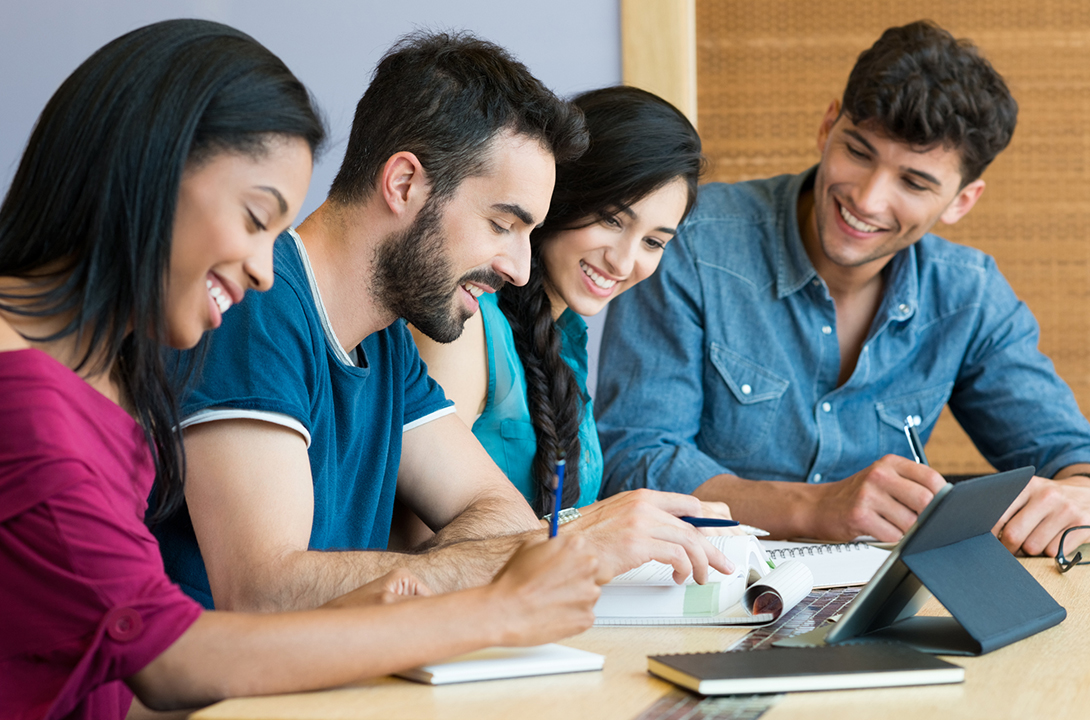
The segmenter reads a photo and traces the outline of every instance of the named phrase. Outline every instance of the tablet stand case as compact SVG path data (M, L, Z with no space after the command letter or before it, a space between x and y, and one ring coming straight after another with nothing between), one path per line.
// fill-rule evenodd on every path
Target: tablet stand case
M827 626L779 644L802 645L879 640L903 642L920 650L936 654L977 655L987 653L1061 623L1067 613L991 533L991 529L1032 477L1031 467L948 485L933 501L936 505L901 544L898 562L904 566L883 574L894 581L883 603L871 617L855 618L848 612L842 618L847 624ZM952 617L915 616L928 591L936 597ZM864 599L862 591L856 602Z

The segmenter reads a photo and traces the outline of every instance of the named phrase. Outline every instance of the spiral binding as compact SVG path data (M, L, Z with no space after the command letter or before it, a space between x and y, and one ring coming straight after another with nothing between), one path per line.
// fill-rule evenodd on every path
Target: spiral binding
M772 560L779 560L796 559L809 556L841 554L847 552L868 547L867 543L859 541L849 543L827 544L809 545L791 548L775 549L767 550L767 553Z

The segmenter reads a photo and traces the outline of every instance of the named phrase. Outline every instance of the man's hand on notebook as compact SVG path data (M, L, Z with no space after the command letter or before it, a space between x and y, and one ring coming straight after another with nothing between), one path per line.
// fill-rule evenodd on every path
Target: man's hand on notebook
M673 566L673 579L680 584L692 574L698 584L707 581L709 565L726 574L733 573L734 567L721 552L711 544L702 532L678 518L682 516L729 517L729 508L721 503L704 503L692 496L641 489L615 495L580 509L582 517L564 526L585 535L596 550L600 561L599 580L605 582L652 559Z

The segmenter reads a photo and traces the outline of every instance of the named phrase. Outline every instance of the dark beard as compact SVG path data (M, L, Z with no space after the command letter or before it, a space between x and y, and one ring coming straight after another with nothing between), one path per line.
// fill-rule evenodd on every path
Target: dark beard
M471 315L456 298L459 286L468 281L477 281L498 290L505 282L494 271L483 269L473 270L458 280L454 279L450 261L445 251L446 239L442 233L439 203L430 198L407 230L388 236L377 251L372 292L375 301L397 316L405 319L426 336L437 342L450 343L460 337L466 321Z

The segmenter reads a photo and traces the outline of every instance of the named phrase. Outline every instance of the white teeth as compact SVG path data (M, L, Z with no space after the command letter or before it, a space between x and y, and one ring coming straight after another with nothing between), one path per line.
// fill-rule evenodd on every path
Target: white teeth
M475 298L479 298L483 293L483 289L476 285L470 283L466 283L461 286Z
M211 280L207 280L206 284L209 294L215 302L221 315L227 311L233 304L229 294L225 292L218 285L214 285Z
M593 281L595 285L603 289L611 289L617 282L616 280L608 279L599 274L584 262L580 260L580 267L584 274L588 276Z
M854 216L842 205L840 205L840 213L845 222L851 227L862 232L867 232L869 233L878 231L882 228L865 223Z

